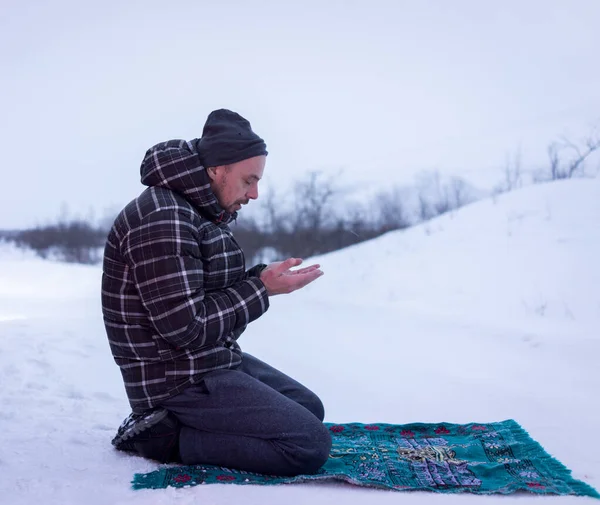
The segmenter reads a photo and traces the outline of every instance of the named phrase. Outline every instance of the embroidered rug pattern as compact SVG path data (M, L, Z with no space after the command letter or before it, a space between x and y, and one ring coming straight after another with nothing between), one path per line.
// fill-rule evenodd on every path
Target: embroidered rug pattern
M325 423L332 435L333 444L329 459L317 474L286 477L264 475L211 466L170 466L145 474L136 474L132 482L134 489L196 486L200 484L223 483L267 485L329 480L343 481L353 485L399 491L413 491L417 490L450 493L466 492L478 494L508 494L523 490L539 494L568 495L582 495L600 498L600 494L589 485L572 477L569 469L552 457L513 419L500 422L484 424L434 424L416 423L403 425L350 423L344 424Z

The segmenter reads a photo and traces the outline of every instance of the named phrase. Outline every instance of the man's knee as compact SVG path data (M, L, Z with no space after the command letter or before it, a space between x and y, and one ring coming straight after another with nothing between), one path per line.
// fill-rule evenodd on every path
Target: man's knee
M332 439L330 431L325 425L321 424L320 428L314 438L314 454L311 462L312 468L307 468L311 473L315 472L323 466L327 461L331 451L332 443Z
M331 434L325 425L318 423L314 430L311 431L306 438L305 445L298 452L296 460L297 466L294 473L301 474L309 474L316 473L327 461L330 454L332 443Z
M319 421L323 422L325 416L324 407L323 403L317 395L311 392L311 395L307 398L305 406L309 411L319 419Z
M300 393L291 398L304 407L312 413L321 422L323 422L325 415L324 407L323 403L319 397L313 392L307 388L304 388L298 392Z

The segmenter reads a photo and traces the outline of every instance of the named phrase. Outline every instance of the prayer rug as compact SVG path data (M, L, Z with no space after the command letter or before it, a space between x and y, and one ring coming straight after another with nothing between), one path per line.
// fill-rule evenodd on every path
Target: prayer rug
M600 498L600 494L588 484L573 478L569 469L552 457L514 420L483 424L430 424L418 423L402 425L349 423L345 424L325 423L332 435L333 443L329 459L317 474L283 477L265 475L212 466L167 466L153 472L134 475L133 489L181 487L218 483L265 485L288 484L315 481L343 481L352 485L398 491L428 491L448 493L468 492L478 494L507 494L524 491L540 494L565 495L583 495Z

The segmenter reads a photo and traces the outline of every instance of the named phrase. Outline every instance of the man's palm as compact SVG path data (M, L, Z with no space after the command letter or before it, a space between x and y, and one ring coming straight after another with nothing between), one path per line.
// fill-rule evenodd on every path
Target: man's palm
M303 260L298 258L290 258L284 261L272 263L262 271L260 277L264 284L269 295L286 294L302 288L324 274L320 269L320 265L316 264L297 270L291 271L292 268L300 265Z

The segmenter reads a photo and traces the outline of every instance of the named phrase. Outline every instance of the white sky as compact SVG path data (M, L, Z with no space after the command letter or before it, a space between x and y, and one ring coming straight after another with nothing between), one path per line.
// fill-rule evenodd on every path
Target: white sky
M600 67L598 63L600 4L599 0L506 0L499 2L477 0L315 1L290 2L272 1L106 1L101 2L4 0L0 18L0 133L3 142L0 228L16 228L54 219L64 204L77 213L121 206L140 193L139 164L146 149L158 141L199 137L208 112L221 106L241 112L266 141L270 152L264 185L282 186L310 170L343 171L344 181L358 184L409 182L420 170L437 169L444 173L469 176L476 184L495 184L506 156L521 146L525 163L539 164L545 161L545 146L559 135L583 136L600 117Z

